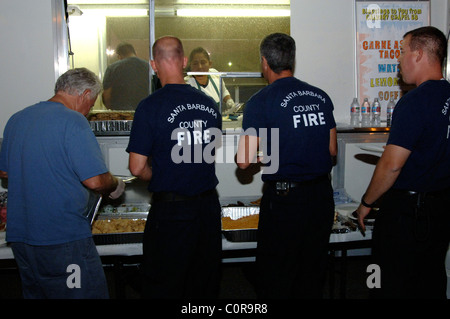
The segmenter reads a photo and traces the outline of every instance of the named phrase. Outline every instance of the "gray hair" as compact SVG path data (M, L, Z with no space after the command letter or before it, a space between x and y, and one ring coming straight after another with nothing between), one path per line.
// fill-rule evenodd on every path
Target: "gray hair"
M90 96L92 99L98 96L102 90L102 86L101 82L97 76L91 71L85 68L75 68L70 70L69 70L60 76L56 82L54 92L55 90L55 94L60 91L64 92L71 95L81 95L86 90L90 90L91 92Z
M280 33L273 33L264 38L261 43L260 48L260 53L261 57L265 57L269 66L274 72L278 74L285 70L293 71L295 64L295 59L296 47L294 39L290 36L286 34Z

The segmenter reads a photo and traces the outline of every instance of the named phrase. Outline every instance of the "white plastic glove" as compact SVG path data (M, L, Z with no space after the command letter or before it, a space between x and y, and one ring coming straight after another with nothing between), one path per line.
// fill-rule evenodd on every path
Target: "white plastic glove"
M232 109L235 105L234 101L230 98L230 100L229 98L226 102L226 105L227 109Z
M225 108L226 110L222 113L226 115L232 114L236 109L236 106L233 100L231 98L227 100L225 106L226 106Z
M120 197L123 193L125 189L125 184L123 180L119 178L118 179L118 184L115 190L109 194L109 198L114 199L116 199Z

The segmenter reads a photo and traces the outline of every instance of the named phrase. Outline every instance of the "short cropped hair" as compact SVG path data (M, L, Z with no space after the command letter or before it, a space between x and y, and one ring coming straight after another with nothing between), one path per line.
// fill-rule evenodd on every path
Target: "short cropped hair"
M134 45L132 45L128 43L120 43L116 48L115 53L122 56L128 56L131 54L137 55L136 54L136 52L133 46Z
M404 38L411 34L410 49L414 51L420 48L426 51L431 58L434 59L440 63L440 65L443 65L445 57L447 56L447 40L443 32L436 28L431 26L425 26L410 31L404 34Z
M152 47L152 55L154 60L161 59L176 59L184 57L184 52L183 45L180 39L176 37L172 36L163 36L155 41ZM165 42L166 45L160 44ZM171 45L166 44L168 43Z
M287 34L279 33L273 33L264 38L260 46L260 52L261 56L265 57L271 70L278 74L279 73L284 70L294 71L296 48L295 40Z

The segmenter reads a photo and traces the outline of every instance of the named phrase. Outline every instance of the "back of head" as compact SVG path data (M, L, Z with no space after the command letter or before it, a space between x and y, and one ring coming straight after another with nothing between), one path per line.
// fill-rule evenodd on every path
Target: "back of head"
M183 46L181 42L178 38L170 36L166 36L156 40L153 45L152 50L153 60L157 61L168 60L175 60L180 59L181 61L184 57L184 51Z
M260 52L261 56L264 56L267 61L269 66L273 72L278 73L282 71L287 70L294 71L296 47L294 39L288 35L281 33L273 33L264 38L260 46Z
M427 26L412 30L406 33L405 33L404 37L411 35L410 45L410 49L414 51L420 49L426 51L431 60L438 62L442 66L445 58L447 54L447 40L443 32L436 28L431 26Z
M85 68L76 68L69 70L60 76L56 82L54 91L56 95L57 92L64 92L70 95L81 95L85 90L89 89L91 92L91 98L96 98L102 89L102 85L98 77L91 71Z
M118 45L115 52L119 55L123 57L127 57L131 55L136 55L136 52L134 48L131 44L127 43L122 43Z

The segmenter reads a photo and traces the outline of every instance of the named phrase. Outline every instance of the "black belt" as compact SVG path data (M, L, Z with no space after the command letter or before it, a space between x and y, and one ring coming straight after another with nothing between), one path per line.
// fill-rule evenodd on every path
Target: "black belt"
M185 201L194 200L204 198L212 195L216 193L216 189L212 189L195 195L184 195L178 194L174 192L156 192L152 194L152 202L166 202Z
M412 197L431 198L435 198L448 197L450 194L450 188L440 190L436 191L424 192L420 192L408 190L396 189L392 189L388 192L394 195L398 195L408 197Z
M278 195L284 195L288 193L290 189L304 186L308 186L316 184L321 182L328 181L330 180L329 175L324 175L313 179L304 181L297 182L295 181L267 181L266 184L275 189Z

